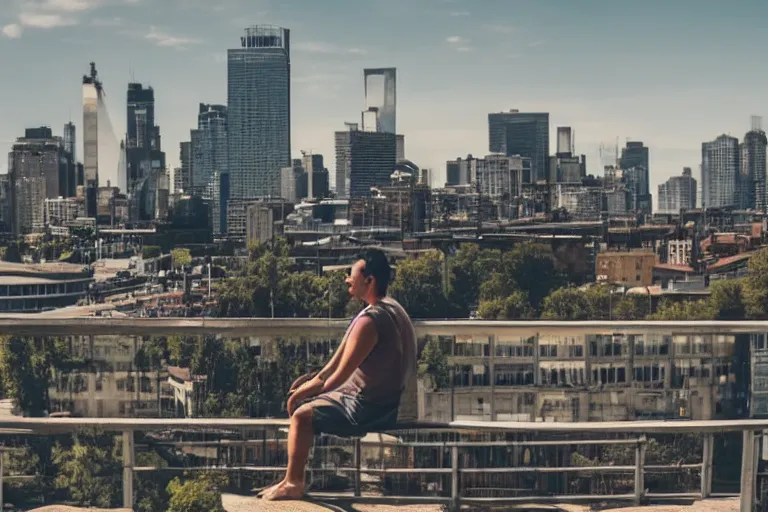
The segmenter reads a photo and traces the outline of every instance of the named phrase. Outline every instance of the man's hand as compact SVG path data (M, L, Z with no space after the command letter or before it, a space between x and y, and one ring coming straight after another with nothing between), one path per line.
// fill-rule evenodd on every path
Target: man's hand
M289 416L292 416L299 404L306 399L316 396L322 391L324 382L317 377L315 377L310 380L304 382L297 387L289 397L287 403L287 408Z
M296 391L296 389L306 382L311 380L313 378L312 374L308 373L302 375L295 380L291 386L288 393L292 393Z

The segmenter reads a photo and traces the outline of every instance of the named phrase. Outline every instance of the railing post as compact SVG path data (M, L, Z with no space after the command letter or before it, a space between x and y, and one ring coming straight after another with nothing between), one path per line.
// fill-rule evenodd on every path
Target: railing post
M459 483L459 447L455 445L451 447L451 461L452 459L451 468L452 472L451 473L452 478L451 483L451 495L452 501L450 510L457 511L461 510L460 500Z
M134 433L131 429L122 432L123 470L123 507L133 511L134 477Z
M0 453L0 511L4 510L4 495L3 491L4 481L4 458L5 452L3 449Z
M703 451L701 473L701 499L705 499L709 497L711 493L713 456L714 448L714 434L705 434L703 438Z
M635 450L635 466L634 489L634 499L635 505L639 506L642 502L645 491L644 470L647 438L643 436L638 439Z
M740 499L740 512L753 512L755 507L756 495L757 469L757 453L756 432L748 430L743 433L743 447L741 476Z
M354 462L355 466L354 483L354 493L355 497L361 497L361 438L355 438L354 445Z

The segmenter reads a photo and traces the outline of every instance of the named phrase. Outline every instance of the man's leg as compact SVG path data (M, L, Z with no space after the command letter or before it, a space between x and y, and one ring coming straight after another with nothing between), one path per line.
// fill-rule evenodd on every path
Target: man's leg
M313 408L311 404L305 404L297 409L291 418L288 436L288 465L285 478L279 483L263 492L264 499L269 500L301 499L304 495L305 483L305 473L307 461L314 437L312 419Z

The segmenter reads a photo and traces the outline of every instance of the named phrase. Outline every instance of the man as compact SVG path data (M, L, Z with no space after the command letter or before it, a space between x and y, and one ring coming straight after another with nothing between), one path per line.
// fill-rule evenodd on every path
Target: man
M305 487L305 468L314 435L325 433L344 437L363 436L370 431L392 429L399 419L405 419L400 402L403 394L415 389L417 349L414 328L407 313L398 302L386 295L391 276L391 269L384 252L373 249L364 252L350 269L346 281L351 296L368 304L351 322L337 351L327 365L315 376L308 380L299 379L292 387L287 405L291 419L288 437L288 465L285 479L258 494L266 500L302 499Z

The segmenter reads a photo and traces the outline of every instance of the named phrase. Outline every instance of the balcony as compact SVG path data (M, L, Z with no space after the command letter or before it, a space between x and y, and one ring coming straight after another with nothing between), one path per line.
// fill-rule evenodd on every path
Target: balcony
M316 500L331 503L399 503L494 506L530 503L594 503L637 504L741 496L741 510L756 510L767 502L760 477L764 462L759 453L768 421L751 417L765 417L768 401L767 342L768 322L624 322L602 323L434 321L415 323L420 341L434 341L450 362L452 377L447 388L421 387L418 401L422 422L352 440L324 437L316 440L308 470L309 491ZM23 450L45 437L70 446L74 435L85 445L97 438L118 441L116 467L122 466L120 501L127 508L139 502L149 482L164 482L174 476L219 473L229 476L225 491L239 495L274 482L284 470L287 419L204 418L197 390L210 390L210 377L147 353L157 339L225 340L228 346L248 347L247 355L270 363L277 360L284 345L308 360L322 360L337 346L346 326L346 321L275 319L67 319L20 316L0 318L0 332L10 341L38 346L54 337L73 359L52 368L47 409L57 417L26 418L0 413L0 436L6 451ZM7 502L30 478L55 479L50 468L39 473L0 465L0 481L5 480ZM282 415L281 402L248 408L244 416Z

